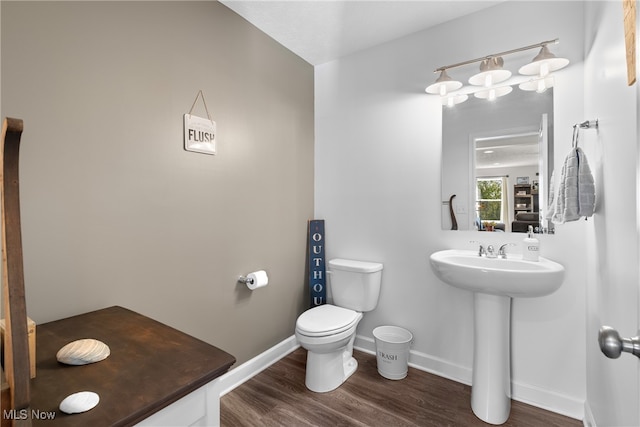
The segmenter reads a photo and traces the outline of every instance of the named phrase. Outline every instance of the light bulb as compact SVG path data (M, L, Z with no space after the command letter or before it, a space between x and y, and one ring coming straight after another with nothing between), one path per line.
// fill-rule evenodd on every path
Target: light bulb
M543 78L547 76L549 73L550 72L549 65L548 63L543 63L542 65L541 63L540 69L539 76Z

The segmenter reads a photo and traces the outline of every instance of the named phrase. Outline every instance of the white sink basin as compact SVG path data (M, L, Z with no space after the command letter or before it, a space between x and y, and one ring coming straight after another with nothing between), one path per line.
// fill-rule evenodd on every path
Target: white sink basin
M450 285L470 291L502 296L517 297L539 297L553 293L559 288L564 278L564 266L542 257L538 262L524 261L520 255L508 255L508 259L479 257L477 251L465 250L444 250L431 254L430 259L433 270L440 279Z
M474 350L471 406L474 414L487 423L499 425L507 421L510 413L511 393L510 314L512 297L539 297L553 293L559 288L564 278L564 267L557 263L541 257L539 262L524 261L521 256L509 255L509 259L479 257L477 251L465 250L444 250L431 254L430 259L432 268L437 276L449 285L474 292Z

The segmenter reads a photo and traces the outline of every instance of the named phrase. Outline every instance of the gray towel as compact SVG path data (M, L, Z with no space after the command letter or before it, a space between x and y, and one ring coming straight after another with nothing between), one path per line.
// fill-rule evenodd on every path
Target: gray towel
M595 183L586 156L580 147L573 148L566 158L561 171L560 182L557 190L554 194L555 200L550 207L551 219L554 223L559 224L580 219L582 217L588 217L593 215L595 207Z

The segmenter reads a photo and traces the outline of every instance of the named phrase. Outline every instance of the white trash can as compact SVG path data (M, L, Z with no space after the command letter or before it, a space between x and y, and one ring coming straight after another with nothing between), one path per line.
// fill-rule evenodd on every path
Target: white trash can
M373 330L376 347L377 367L379 374L387 379L398 380L406 378L408 370L409 351L413 338L412 333L403 328L392 326L379 326Z

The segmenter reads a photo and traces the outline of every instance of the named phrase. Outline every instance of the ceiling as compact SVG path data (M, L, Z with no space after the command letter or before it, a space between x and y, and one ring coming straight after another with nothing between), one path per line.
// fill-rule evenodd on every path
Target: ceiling
M488 138L480 141L476 141L476 169L495 169L525 167L538 167L540 155L539 150L539 136L537 133L506 137Z
M410 1L398 0L377 0L373 1L351 0L219 0L225 5L294 53L313 65L318 65L425 29L497 4L508 0L414 0Z

